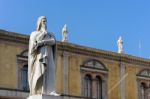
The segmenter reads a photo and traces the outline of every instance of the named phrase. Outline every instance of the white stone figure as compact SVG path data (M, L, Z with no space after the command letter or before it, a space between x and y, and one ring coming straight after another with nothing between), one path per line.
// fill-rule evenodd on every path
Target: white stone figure
M67 42L68 40L68 32L67 25L65 24L62 30L62 42Z
M123 41L121 36L120 36L117 42L118 48L118 53L124 53L123 48Z
M53 34L47 32L47 21L45 16L40 16L37 22L37 30L31 33L30 37L29 46L28 64L28 76L30 92L30 96L33 95L41 94L52 95L58 95L55 91L55 62L56 44L56 40Z

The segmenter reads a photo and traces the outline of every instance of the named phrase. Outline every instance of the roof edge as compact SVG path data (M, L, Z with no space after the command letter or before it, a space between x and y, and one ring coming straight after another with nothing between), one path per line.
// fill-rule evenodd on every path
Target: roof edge
M113 60L125 62L137 64L144 65L149 65L150 67L150 59L143 58L139 57L126 54L121 54L114 52L98 49L85 46L83 46L71 43L65 42L63 42L57 41L58 47L59 50L68 51L74 53L82 54L96 57L101 57ZM30 37L29 35L21 34L13 32L11 32L3 30L0 29L0 39L4 40L17 42L27 44L29 43L29 37Z

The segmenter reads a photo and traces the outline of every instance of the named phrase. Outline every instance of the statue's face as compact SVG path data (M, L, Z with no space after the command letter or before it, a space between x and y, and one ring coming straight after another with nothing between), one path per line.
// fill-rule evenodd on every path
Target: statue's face
M41 21L42 26L43 25L46 25L47 22L45 18L44 17Z

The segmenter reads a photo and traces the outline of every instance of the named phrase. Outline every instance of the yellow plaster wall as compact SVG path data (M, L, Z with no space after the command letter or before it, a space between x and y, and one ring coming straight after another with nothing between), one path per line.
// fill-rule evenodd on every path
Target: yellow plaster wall
M17 60L16 55L20 54L24 49L25 51L25 48L23 48L19 45L15 44L9 44L0 42L0 87L9 88L17 88Z
M137 80L136 75L138 71L138 69L134 66L129 65L127 66L126 67L126 73L128 74L125 80L125 85L126 87L125 88L126 92L125 90L126 94L126 99L137 99L138 96L137 91L138 91L137 84Z
M71 95L80 96L81 94L81 79L80 76L81 78L80 71L80 63L79 65L80 61L79 63L80 57L78 56L70 56L69 59L69 94Z
M108 71L109 69L108 74L108 99L120 99L120 85L119 81L120 79L119 64L114 64L116 63L112 64L106 63L108 67Z
M56 74L56 89L58 93L62 93L63 91L63 60L62 55L58 54L57 57L57 61Z
M70 56L69 59L69 94L72 95L78 96L82 96L81 93L82 89L81 86L82 88L81 81L80 66L84 61L89 59L89 57L75 56ZM109 70L108 73L108 95L109 99L120 99L120 85L119 81L120 79L120 75L119 64L115 63L116 62L111 62L108 60L101 60L100 58L100 61L104 63L108 69Z
M0 87L11 88L17 88L17 62L16 55L20 54L25 48L19 45L15 44L10 44L0 43L0 83ZM83 62L84 61L88 59L88 57L83 57L79 55L72 55L70 56L69 57L69 93L70 95L81 96L81 91L82 87L81 82L80 66ZM107 67L109 71L108 72L108 98L111 99L120 99L120 82L119 84L120 77L120 73L119 64L116 62L110 62L110 60L101 60L100 58L100 61L104 63ZM137 82L136 80L137 68L134 67L136 66L131 66L127 65L126 68L126 73L128 73L128 75L125 80L125 85L126 99L137 99ZM57 56L57 63L56 82L56 86L58 93L62 93L63 91L63 58L59 53Z

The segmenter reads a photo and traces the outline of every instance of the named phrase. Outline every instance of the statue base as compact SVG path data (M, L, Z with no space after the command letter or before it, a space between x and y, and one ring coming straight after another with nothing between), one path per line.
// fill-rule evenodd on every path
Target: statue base
M77 96L63 95L57 96L51 95L39 94L37 95L33 95L28 97L27 99L84 99L86 98L81 96ZM104 99L105 99L105 98L104 97Z
M47 95L41 94L42 95L38 94L40 95L33 95L28 97L27 99L62 99L62 97L60 96Z

